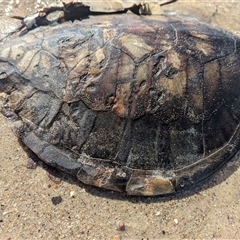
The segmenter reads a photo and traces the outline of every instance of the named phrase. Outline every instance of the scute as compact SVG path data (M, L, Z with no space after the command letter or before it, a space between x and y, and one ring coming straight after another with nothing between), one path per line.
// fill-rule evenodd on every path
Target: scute
M82 21L68 22L52 26L38 27L20 36L11 39L0 47L0 90L6 92L7 96L2 113L13 122L15 132L22 141L45 162L75 176L84 183L117 191L126 192L131 195L151 195L168 194L193 185L211 175L234 156L240 147L239 105L240 99L240 39L228 33L211 27L197 21L159 16L139 16L128 14L116 14L114 15L92 16Z

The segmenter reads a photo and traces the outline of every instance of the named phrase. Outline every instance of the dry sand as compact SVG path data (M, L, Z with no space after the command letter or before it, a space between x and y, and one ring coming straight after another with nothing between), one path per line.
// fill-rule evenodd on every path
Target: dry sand
M149 198L131 197L116 193L74 183L72 179L63 174L56 177L51 177L54 181L50 179L42 164L35 169L27 169L28 156L11 131L8 124L2 116L0 118L0 239L6 240L25 239L118 239L181 239L186 238L197 239L240 239L240 186L239 182L240 176L240 160L236 157L204 184L180 194L163 197L153 197ZM240 13L240 3L229 1L229 3L212 3L215 1L207 1L196 4L196 1L180 1L163 8L164 10L180 12L184 14L191 13L217 26L222 22L222 27L240 35ZM125 231L116 230L116 223L119 219L125 223ZM54 197L58 197L55 201L61 198L60 203L55 205L53 203ZM0 1L0 7L5 6L3 2ZM188 4L189 9L183 4Z

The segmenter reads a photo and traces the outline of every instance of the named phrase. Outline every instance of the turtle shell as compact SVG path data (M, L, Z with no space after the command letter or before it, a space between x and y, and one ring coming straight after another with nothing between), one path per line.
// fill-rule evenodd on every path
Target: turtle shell
M240 103L240 39L228 33L191 19L167 18L163 16L138 16L130 14L117 14L91 17L82 21L67 22L53 26L39 27L23 35L10 39L0 47L0 91L6 93L6 100L2 112L12 123L15 134L35 153L46 163L77 177L83 183L117 191L125 192L130 195L158 195L171 193L189 187L210 176L235 155L240 147L239 109Z

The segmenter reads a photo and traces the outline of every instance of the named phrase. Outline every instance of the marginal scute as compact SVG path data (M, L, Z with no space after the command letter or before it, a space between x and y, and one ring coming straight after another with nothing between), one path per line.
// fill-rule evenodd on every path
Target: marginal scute
M175 192L174 186L170 179L172 178L165 178L163 177L161 172L153 171L144 171L134 170L132 175L130 179L127 184L126 190L129 195L139 195L146 196L161 195L173 193Z

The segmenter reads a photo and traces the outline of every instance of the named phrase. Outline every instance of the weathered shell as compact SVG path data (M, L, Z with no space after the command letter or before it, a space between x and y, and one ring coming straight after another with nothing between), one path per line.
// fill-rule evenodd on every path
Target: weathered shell
M240 146L239 112L240 92L240 41L237 37L194 20L167 18L160 16L145 17L127 14L121 15L96 16L83 21L67 22L54 26L37 28L4 44L0 50L0 90L8 94L2 113L13 122L14 130L21 140L46 163L61 169L75 176L84 183L118 191L125 191L131 195L154 195L171 193L199 182L214 173L238 151Z

